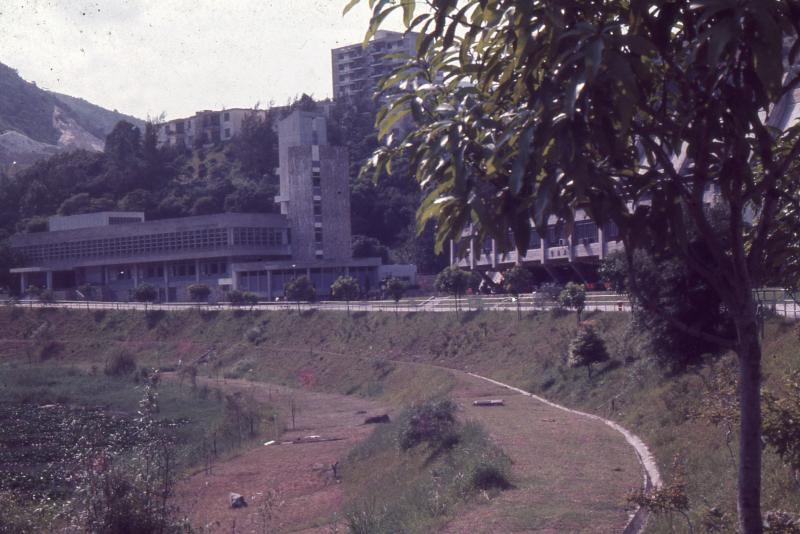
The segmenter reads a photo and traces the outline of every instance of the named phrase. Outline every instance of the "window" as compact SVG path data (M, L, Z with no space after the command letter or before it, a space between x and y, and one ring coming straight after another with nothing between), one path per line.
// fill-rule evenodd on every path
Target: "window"
M321 201L317 200L316 199L313 203L313 212L315 216L321 216L322 214L322 210Z
M533 250L541 248L541 239L538 233L535 229L531 229L531 232L529 238L528 248Z
M562 246L566 244L566 234L564 230L564 226L562 221L559 221L556 225L552 225L547 227L547 236L548 246Z
M224 132L224 136L227 138L229 138L231 136L229 128L225 128Z
M223 116L223 120L225 121L229 121L230 120L230 116L229 112L224 112Z
M598 229L596 224L592 221L585 220L585 221L575 222L574 233L575 244L581 244L585 245L598 242Z
M321 244L323 240L323 233L322 228L315 228L314 233L315 243L317 244Z
M320 170L312 170L312 183L313 187L320 187L321 185L321 177Z

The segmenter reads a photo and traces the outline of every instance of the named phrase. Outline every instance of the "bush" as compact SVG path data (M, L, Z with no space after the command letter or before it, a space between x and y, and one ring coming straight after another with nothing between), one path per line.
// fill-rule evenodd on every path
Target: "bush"
M209 297L211 294L211 289L208 285L204 284L191 284L186 288L192 301L200 303L201 302L207 302Z
M429 401L411 408L404 419L405 424L400 433L399 442L401 450L407 450L424 443L436 448L448 448L455 444L458 439L454 429L456 405L449 399L434 401Z
M126 351L121 351L112 355L108 361L105 370L105 375L116 377L127 376L133 373L136 369L136 361L132 354Z
M262 328L258 326L254 326L250 328L245 332L245 339L249 342L256 345L263 341L262 337L263 333Z
M63 352L64 348L64 344L58 341L52 340L48 340L43 344L39 350L38 356L40 361L45 361L51 359L56 358Z
M591 377L592 364L607 361L609 358L605 345L602 339L596 332L593 326L585 323L580 327L576 337L570 342L567 363L568 366L573 368L585 366L590 377Z

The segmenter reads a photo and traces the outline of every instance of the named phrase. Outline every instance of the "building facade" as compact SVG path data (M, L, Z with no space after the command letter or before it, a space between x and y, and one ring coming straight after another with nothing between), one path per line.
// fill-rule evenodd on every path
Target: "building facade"
M49 232L12 235L9 243L22 261L10 271L19 276L19 288L23 292L32 285L53 290L59 298L69 298L81 286L92 286L93 297L108 300L130 300L135 288L144 283L155 285L163 302L188 300L188 287L199 282L212 288L214 300L222 299L227 291L237 289L254 292L264 300L282 296L284 284L296 276L308 274L321 296L327 294L330 286L338 276L345 274L355 277L366 292L378 288L380 258L352 258L351 247L348 160L345 148L327 145L326 123L324 114L297 110L279 123L280 157L280 213L260 214L227 213L150 221L140 212L106 212L49 218Z
M461 239L450 243L450 264L458 267L492 273L499 272L518 264L528 267L534 274L537 282L551 281L564 282L572 279L591 284L598 283L597 266L608 254L623 249L617 226L610 222L600 227L582 210L577 210L574 222L570 225L554 217L550 218L543 236L532 226L527 251L521 258L516 250L502 250L497 240L489 238L480 243L472 228L467 228L463 233Z
M380 79L390 73L398 66L403 63L403 59L392 57L386 57L394 54L402 54L413 56L416 50L417 33L402 33L379 29L365 47L360 43L332 49L332 68L333 98L338 99L344 97L353 96L364 91L374 92Z
M250 115L255 115L262 119L266 117L267 111L254 109L235 108L219 111L204 110L198 112L192 117L176 119L159 124L157 133L159 146L173 146L190 148L228 141L241 132L244 119Z

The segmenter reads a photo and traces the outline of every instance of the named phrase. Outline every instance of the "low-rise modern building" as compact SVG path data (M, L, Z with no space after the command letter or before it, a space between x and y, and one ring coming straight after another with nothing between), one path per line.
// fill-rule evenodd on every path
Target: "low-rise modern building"
M241 132L244 119L250 115L255 115L263 119L268 114L266 110L235 108L218 111L205 110L197 112L193 117L170 120L159 125L157 134L159 146L174 146L192 148L196 146L213 144L230 140Z
M357 278L364 291L378 289L380 258L352 258L351 246L348 160L345 148L327 145L326 122L323 114L296 110L279 124L280 156L280 213L228 213L148 221L142 212L106 212L50 218L48 232L18 234L10 237L10 245L22 260L10 271L19 276L19 287L23 292L31 285L54 290L60 297L67 296L82 284L95 288L95 296L110 300L130 300L137 285L148 283L157 287L161 301L188 300L188 286L201 282L212 288L214 299L221 299L226 291L236 289L252 291L265 300L282 296L284 284L294 277L305 274L312 278L319 295L325 295L336 278L344 273Z

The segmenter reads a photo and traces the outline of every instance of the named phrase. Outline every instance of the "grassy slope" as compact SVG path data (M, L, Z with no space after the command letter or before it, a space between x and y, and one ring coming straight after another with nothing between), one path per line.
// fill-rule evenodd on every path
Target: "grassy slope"
M615 361L588 379L585 370L567 370L562 363L570 337L576 328L574 315L530 314L518 322L512 314L486 312L463 315L458 321L452 314L369 314L317 313L203 313L192 312L149 316L134 312L24 311L0 310L5 340L0 341L0 359L14 355L21 360L34 344L22 341L44 322L49 321L65 345L60 358L90 360L101 366L104 358L121 345L138 353L141 361L168 366L180 359L188 362L213 349L202 371L212 375L242 376L294 385L312 385L331 391L369 395L383 394L398 403L426 396L430 387L441 393L449 388L441 372L424 364L465 369L508 381L568 405L615 418L642 436L652 449L668 479L673 457L678 454L687 470L696 526L707 504L735 514L735 469L725 444L724 431L688 416L707 401L709 378L734 364L730 355L676 377L667 377L644 358L636 336L630 331L626 314L592 313ZM766 385L772 389L795 363L793 325L775 319L766 327L764 368ZM778 508L800 511L800 499L780 461L767 449L764 460L764 510ZM651 532L669 531L669 518L651 521ZM626 357L639 357L625 364Z

